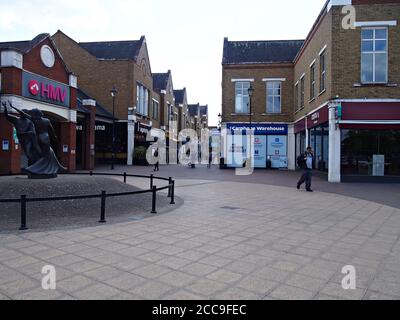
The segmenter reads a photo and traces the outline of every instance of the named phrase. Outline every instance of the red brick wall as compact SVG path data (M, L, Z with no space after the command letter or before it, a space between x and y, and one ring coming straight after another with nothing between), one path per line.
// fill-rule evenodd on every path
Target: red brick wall
M21 70L13 67L9 67L5 68L0 68L1 75L2 79L2 93L6 94L10 94L21 95L22 93L22 74Z
M15 174L20 172L20 166L21 166L20 162L21 152L20 145L18 145L18 149L16 151L16 145L13 138L13 127L6 119L2 112L0 115L0 173L7 174L11 173ZM3 140L9 140L9 151L2 151L2 144Z
M23 68L26 70L60 82L67 84L69 84L69 76L61 59L58 55L52 43L48 38L34 48L28 53L24 55ZM40 50L43 45L47 45L51 47L55 55L55 65L51 68L46 67L41 61L40 54Z

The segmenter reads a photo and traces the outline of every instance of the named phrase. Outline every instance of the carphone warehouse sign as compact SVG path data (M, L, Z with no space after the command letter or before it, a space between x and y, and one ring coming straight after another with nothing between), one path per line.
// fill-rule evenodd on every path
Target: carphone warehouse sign
M253 125L242 123L244 124L236 123L228 123L226 126L227 129L231 131L232 134L246 134L246 131L253 131L255 135L287 135L288 133L288 126L284 124L280 125L274 124L251 124Z

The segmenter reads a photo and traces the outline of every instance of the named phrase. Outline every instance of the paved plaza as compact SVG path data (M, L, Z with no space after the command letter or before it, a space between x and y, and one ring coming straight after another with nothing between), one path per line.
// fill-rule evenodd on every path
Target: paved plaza
M400 209L395 208L395 198L390 195L399 190L399 185L366 185L352 195L353 185L330 185L319 179L314 182L315 194L298 191L289 185L296 182L297 174L286 172L255 172L254 176L242 178L242 182L230 172L222 172L218 169L169 167L162 167L160 176L176 175L176 194L185 202L170 212L139 221L128 221L75 229L0 233L0 299L207 299L238 300L303 299L400 299ZM49 264L56 268L56 290L42 290L42 267ZM356 268L356 290L342 289L342 268L350 264ZM131 178L128 182L137 187L147 187L148 181ZM380 190L389 190L377 201L368 201L368 189L374 200ZM151 173L151 168L137 168L136 173Z

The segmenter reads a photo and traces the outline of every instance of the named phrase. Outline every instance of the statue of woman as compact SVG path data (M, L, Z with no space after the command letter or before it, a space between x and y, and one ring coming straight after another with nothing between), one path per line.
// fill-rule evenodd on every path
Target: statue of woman
M36 132L38 143L41 150L41 158L35 163L25 170L34 175L51 176L56 176L58 173L67 171L67 168L63 167L59 162L51 146L51 137L56 141L58 140L53 127L49 119L43 117L43 113L38 109L32 109L29 113L30 118L34 124Z
M20 117L14 116L9 114L5 103L3 103L6 119L13 124L17 131L17 136L25 153L29 160L29 166L25 169L32 178L39 177L47 178L50 177L56 177L58 173L68 171L59 162L51 146L50 136L56 140L57 140L54 130L49 119L44 118L42 112L38 109L34 109L30 111L26 110L22 111L14 107L9 103L11 107L19 113Z
M9 102L11 108L15 109L19 113L20 117L15 116L8 113L7 106L3 101L2 105L4 106L4 113L7 120L15 127L18 139L24 152L28 159L30 165L36 162L41 156L41 150L38 143L36 133L35 126L30 116L26 113L17 109Z

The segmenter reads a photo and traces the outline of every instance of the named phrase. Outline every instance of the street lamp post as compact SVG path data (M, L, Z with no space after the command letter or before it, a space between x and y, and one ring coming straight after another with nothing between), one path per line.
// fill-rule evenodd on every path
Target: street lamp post
M253 139L252 138L253 134L252 123L252 97L254 93L254 89L251 84L248 90L249 100L249 121L250 119L249 125L251 134L250 135L250 147L249 145L250 153L250 167L252 164L252 160L253 156L252 151L253 153L252 147L252 143Z
M110 92L111 98L112 96L113 113L112 132L112 153L111 170L114 170L115 158L115 152L116 154L115 147L115 99L118 93L117 88L116 90L115 85Z
M248 88L249 102L249 107L250 123L250 129L252 125L252 97L254 93L255 90L254 89L251 84L249 90Z
M222 116L220 112L218 115L218 127L219 131L221 131L222 123Z

